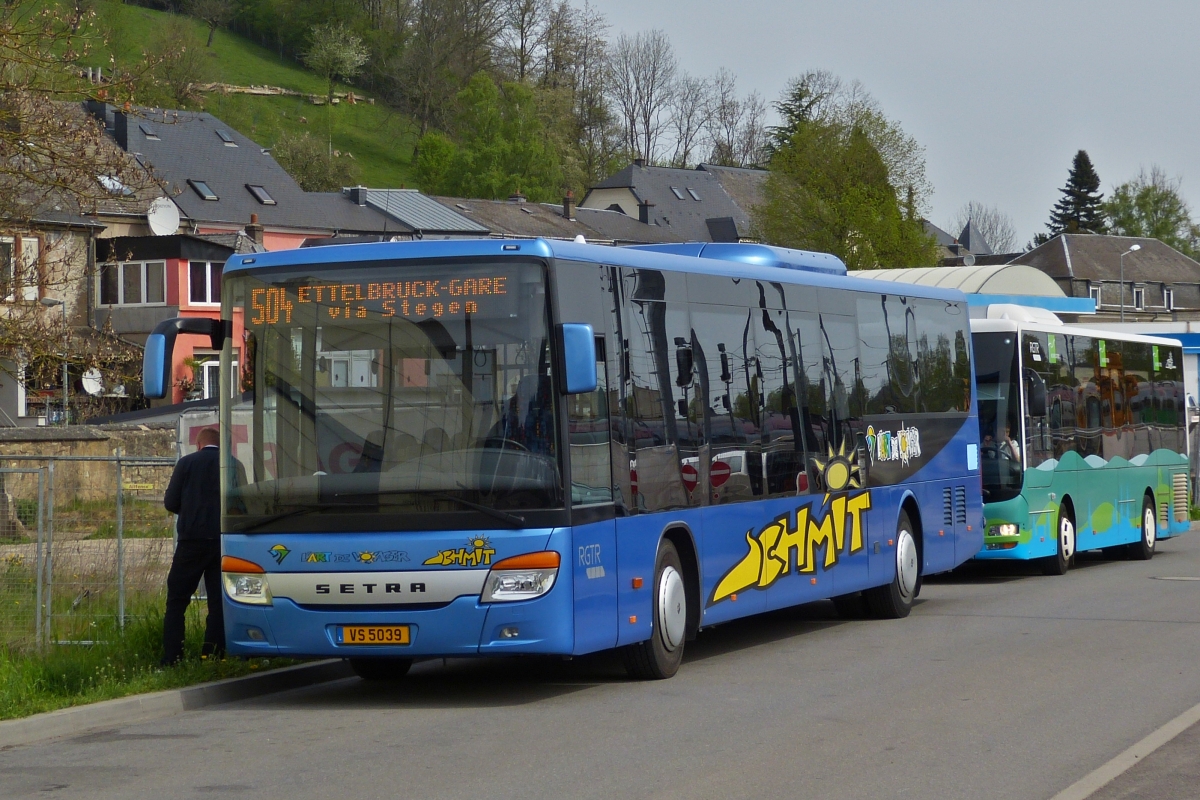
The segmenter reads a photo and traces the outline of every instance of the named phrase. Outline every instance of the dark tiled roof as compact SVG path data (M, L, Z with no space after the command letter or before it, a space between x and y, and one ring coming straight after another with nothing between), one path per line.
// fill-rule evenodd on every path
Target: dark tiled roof
M439 203L458 214L464 216L485 227L494 235L521 237L537 237L561 239L572 239L579 234L588 238L596 238L598 234L577 220L565 220L561 207L547 204L445 197L436 197Z
M345 235L378 234L385 235L411 235L412 229L373 207L359 205L351 200L344 192L332 192L318 193L306 193L306 199L312 204L315 217L323 221L322 227L329 228Z
M764 188L769 172L761 169L730 167L707 164L701 164L696 169L714 174L725 191L742 210L752 215L755 207L764 201Z
M973 221L969 219L959 236L959 242L969 251L973 254L985 255L994 253L982 234L975 225Z
M255 213L266 227L311 230L375 230L384 219L362 210L336 195L307 194L274 159L253 141L209 113L202 112L141 110L136 114L113 113L113 137L166 184L183 215L194 222L245 225ZM263 186L275 204L263 204L247 189L247 185ZM204 200L189 181L203 181L218 200Z
M689 241L708 241L707 236L699 237L687 237L679 230L662 226L644 224L620 212L602 209L576 208L576 219L595 232L595 238L620 244L638 244L675 243Z
M927 234L934 236L938 245L944 247L949 247L958 243L956 238L948 232L935 225L927 219L921 219L926 233Z
M649 211L649 222L671 230L684 241L710 241L707 220L717 218L732 217L741 236L749 236L750 220L748 212L738 206L722 186L717 174L712 171L639 166L632 164L597 184L594 188L629 188L641 203L647 201L653 204Z
M1181 283L1200 283L1200 263L1156 239L1084 234L1063 234L1028 252L1022 254L1009 263L1032 265L1054 278L1071 278L1096 281L1105 280L1116 281L1120 279L1121 255L1136 243L1141 249L1124 256L1124 276L1126 281Z

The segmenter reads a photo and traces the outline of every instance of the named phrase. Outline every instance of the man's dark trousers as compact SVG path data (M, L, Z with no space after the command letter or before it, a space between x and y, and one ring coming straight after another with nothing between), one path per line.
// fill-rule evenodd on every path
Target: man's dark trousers
M203 650L204 654L221 654L224 650L223 593L220 567L221 545L219 538L181 539L177 546L167 580L166 616L164 622L164 663L174 663L182 657L185 634L185 612L202 576L204 580L208 599L208 612Z

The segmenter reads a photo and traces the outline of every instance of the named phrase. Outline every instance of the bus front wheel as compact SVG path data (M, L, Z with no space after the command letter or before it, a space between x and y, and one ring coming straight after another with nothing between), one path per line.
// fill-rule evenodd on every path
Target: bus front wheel
M1157 536L1157 523L1154 502L1147 495L1144 499L1141 517L1141 540L1128 545L1128 552L1130 557L1135 560L1149 560L1154 556Z
M878 618L893 619L906 617L910 612L918 589L920 574L920 557L919 548L913 532L913 526L906 512L902 511L898 523L895 541L896 547L896 572L892 582L886 585L865 590L863 594L872 613Z
M1043 559L1043 572L1047 575L1064 575L1069 569L1075 556L1077 545L1075 524L1065 506L1060 507L1057 524L1057 541L1056 554Z
M359 678L369 681L382 681L399 680L407 674L413 663L413 658L350 658L348 660L352 669Z
M642 679L661 679L673 677L681 664L685 641L688 613L683 568L677 550L672 542L664 539L657 555L653 588L652 629L649 640L628 646L624 653L625 668L631 677Z

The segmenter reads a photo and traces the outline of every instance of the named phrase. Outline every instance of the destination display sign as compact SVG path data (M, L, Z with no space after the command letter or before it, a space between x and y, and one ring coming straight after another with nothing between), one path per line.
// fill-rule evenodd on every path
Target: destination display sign
M410 279L393 281L359 281L338 283L313 281L250 290L250 325L291 324L293 315L303 313L303 319L310 320L314 310L318 320L361 320L400 317L417 321L436 318L462 318L467 315L508 316L516 310L516 294L510 291L509 275L491 275L475 277Z

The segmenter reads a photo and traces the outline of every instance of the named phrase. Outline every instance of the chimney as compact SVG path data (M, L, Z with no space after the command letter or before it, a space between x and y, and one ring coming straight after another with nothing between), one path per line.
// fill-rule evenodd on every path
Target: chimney
M646 159L638 157L640 158L634 158L633 162L634 166L639 167L646 167Z
M526 196L518 190L517 190L508 197L508 202L521 204L526 203L527 200Z
M108 108L107 104L103 101L92 99L88 99L84 105L86 112L102 123L102 125L107 126L107 121L106 119Z
M575 202L572 190L568 190L563 199L563 215L566 220L573 220L575 217Z
M348 195L350 200L359 206L366 206L366 195L367 189L363 186L359 185L343 190Z
M128 115L123 111L114 111L114 129L113 134L116 141L122 150L128 151Z
M264 226L259 223L259 219L257 213L252 213L250 217L250 222L245 229L246 234L252 239L257 246L262 247L264 243Z
M648 201L643 201L638 203L639 215L639 221L644 224L650 224L650 209L655 205Z

